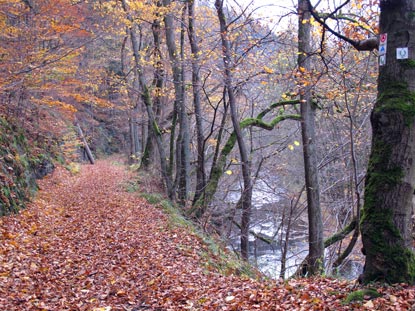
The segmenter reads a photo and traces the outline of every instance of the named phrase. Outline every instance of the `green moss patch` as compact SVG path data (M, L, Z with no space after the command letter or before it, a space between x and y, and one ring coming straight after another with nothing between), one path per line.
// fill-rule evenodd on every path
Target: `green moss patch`
M43 151L33 142L29 142L24 131L20 128L11 124L5 119L0 116L0 216L2 216L17 212L25 206L27 202L37 189L36 178L42 177L50 171L53 167L50 155Z
M404 60L399 60L398 63L405 69L414 69L415 67L415 60L411 59L402 59Z
M353 302L363 302L364 300L368 300L376 298L381 297L381 294L379 293L374 289L361 289L363 290L358 290L351 293L343 300L343 305L349 304Z
M405 124L408 126L413 123L413 119L415 115L415 92L411 92L407 83L401 82L391 82L389 83L383 82L382 92L378 95L378 101L379 105L375 108L375 112L399 112L403 114L405 120Z

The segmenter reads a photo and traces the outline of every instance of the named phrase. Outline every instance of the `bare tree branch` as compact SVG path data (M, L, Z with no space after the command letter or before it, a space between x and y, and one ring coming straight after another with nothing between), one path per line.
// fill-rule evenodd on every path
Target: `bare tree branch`
M326 23L326 19L333 16L339 9L339 8L334 12L330 14L323 20L320 15L316 12L311 3L310 0L307 0L310 13L318 23L319 23L328 31L337 37L347 42L353 46L356 50L361 51L371 51L378 48L379 42L378 37L372 37L367 39L361 40L354 40L341 34L333 29ZM340 6L342 7L350 1L347 1Z

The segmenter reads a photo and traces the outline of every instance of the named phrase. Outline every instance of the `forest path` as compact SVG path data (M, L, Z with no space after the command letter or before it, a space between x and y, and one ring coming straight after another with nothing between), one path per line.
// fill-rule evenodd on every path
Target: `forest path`
M350 310L349 306L341 307L341 301L352 285L345 281L323 279L292 281L275 285L231 275L227 276L217 273L209 263L207 247L197 235L190 230L173 224L162 210L151 205L137 195L126 191L126 186L132 175L125 167L104 159L93 165L83 165L80 173L72 174L59 166L52 175L40 181L40 190L34 202L19 214L0 219L0 310L9 311L81 310L90 311L129 310L298 310ZM355 311L361 307L352 307Z

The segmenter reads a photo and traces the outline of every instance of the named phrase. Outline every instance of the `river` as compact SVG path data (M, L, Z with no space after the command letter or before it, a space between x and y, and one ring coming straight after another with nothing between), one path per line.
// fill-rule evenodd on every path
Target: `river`
M287 240L288 245L286 256L286 265L285 278L290 277L305 258L308 252L307 234L308 232L305 207L294 206L293 199L288 198L283 189L270 189L269 183L260 180L257 181L253 190L253 210L250 231L256 233L250 235L249 239L250 245L250 262L266 275L271 278L278 279L280 276L283 248ZM339 270L337 276L349 279L356 279L362 271L363 265L360 260L346 260ZM240 250L240 239L239 230L235 225L231 229L227 229L230 248L236 251ZM229 205L233 205L239 200L240 194L239 186L236 186L234 191L230 192L226 195L225 200ZM330 262L330 255L327 251L326 256L326 262ZM237 220L239 211L234 211L234 216ZM289 226L289 234L287 237L287 229ZM273 242L264 242L264 240Z

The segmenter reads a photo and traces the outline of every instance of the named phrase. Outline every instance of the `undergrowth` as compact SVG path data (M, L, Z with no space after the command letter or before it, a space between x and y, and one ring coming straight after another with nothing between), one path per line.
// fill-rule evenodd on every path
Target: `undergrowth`
M169 217L169 223L172 228L183 228L193 235L200 239L206 247L206 248L201 251L200 255L205 261L207 271L215 270L224 275L235 274L251 278L258 279L264 277L257 270L248 263L242 260L234 253L228 250L221 241L205 232L195 223L184 216L180 209L162 195L158 193L149 193L139 192L140 196L147 200L147 202L158 208L161 208ZM130 183L127 187L128 191L138 190L139 186L135 183Z

